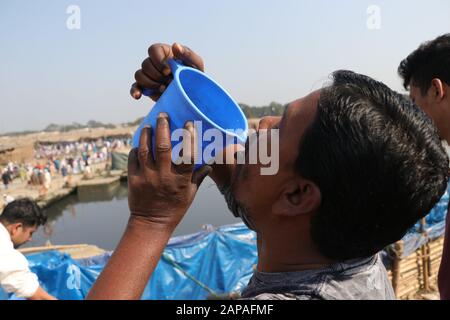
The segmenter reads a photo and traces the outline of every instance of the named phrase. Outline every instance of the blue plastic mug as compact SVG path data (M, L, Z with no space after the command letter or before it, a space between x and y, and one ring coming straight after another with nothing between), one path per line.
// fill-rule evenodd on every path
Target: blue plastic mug
M162 112L168 113L171 135L177 129L182 129L187 121L195 121L198 140L197 150L202 153L195 165L195 169L213 161L218 151L222 151L229 144L245 144L248 132L248 125L244 114L239 106L227 92L218 84L201 71L180 64L174 60L168 60L173 76L173 80L169 85L139 126L133 137L133 147L138 147L141 130L147 125L151 125L153 133L152 137L154 154L157 117ZM182 140L171 139L173 151ZM209 129L216 129L208 132L220 132L221 140L217 134L213 137L207 133ZM149 95L153 93L151 89L143 89L143 95ZM172 160L176 160L179 155L172 153Z

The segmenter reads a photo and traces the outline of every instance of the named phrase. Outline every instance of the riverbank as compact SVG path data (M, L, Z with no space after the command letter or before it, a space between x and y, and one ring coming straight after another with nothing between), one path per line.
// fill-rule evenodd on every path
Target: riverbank
M104 163L96 164L92 165L93 178L87 179L82 175L73 175L69 185L66 184L62 176L58 174L53 177L49 190L43 196L39 192L39 187L30 186L19 179L15 179L9 186L8 190L3 190L2 193L15 199L24 198L29 198L37 202L37 203L41 208L45 208L71 194L78 192L78 188L106 185L112 184L121 180L126 179L126 171L122 170L117 170L107 171L107 162ZM2 210L6 204L3 197L0 197L0 210Z

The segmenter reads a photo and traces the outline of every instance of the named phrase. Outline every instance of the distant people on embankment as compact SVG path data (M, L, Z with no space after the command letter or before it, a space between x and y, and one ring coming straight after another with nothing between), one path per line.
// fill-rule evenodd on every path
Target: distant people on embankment
M111 152L125 148L128 149L131 145L131 137L123 137L125 138L105 139L101 139L91 142L61 142L41 144L36 144L34 160L37 162L33 165L31 162L20 164L16 162L9 162L4 169L0 171L5 190L9 188L12 181L17 178L29 188L38 188L40 196L45 196L51 187L55 177L60 176L63 178L64 186L70 186L72 183L72 176L82 174L84 179L92 179L96 170L94 165L108 162L111 158Z
M8 168L4 168L2 174L2 179L4 186L5 190L9 189L8 188L9 183L12 181L11 174Z

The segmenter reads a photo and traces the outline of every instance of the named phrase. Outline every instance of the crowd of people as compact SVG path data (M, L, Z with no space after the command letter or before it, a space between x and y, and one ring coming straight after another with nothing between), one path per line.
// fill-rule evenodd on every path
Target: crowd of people
M131 145L131 137L123 137L125 138L105 139L99 139L94 141L84 142L65 142L37 144L35 150L35 163L24 163L10 162L1 170L4 189L7 191L14 178L20 179L21 183L25 183L28 188L39 188L39 195L45 195L51 187L53 177L58 176L62 176L64 180L64 185L68 187L71 183L72 176L81 174L87 179L91 178L93 174L92 166L97 164L106 163L111 159L111 152L127 147Z

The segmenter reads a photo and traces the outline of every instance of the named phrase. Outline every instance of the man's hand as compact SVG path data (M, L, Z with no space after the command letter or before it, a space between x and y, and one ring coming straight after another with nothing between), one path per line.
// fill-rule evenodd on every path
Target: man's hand
M144 88L151 89L156 93L150 96L156 102L165 90L172 80L171 70L167 61L172 58L180 60L186 65L204 71L204 63L201 57L187 47L176 43L171 46L166 44L152 44L148 50L148 57L143 61L140 69L134 75L136 82L131 86L130 93L134 99L140 99ZM230 184L231 176L235 166L230 164L224 165L213 164L214 169L209 176L216 182L219 187ZM229 147L225 153L230 153L232 157L235 151L233 147ZM134 158L138 158L136 154Z
M192 122L187 122L185 126L185 135L183 139L184 146L182 158L184 163L177 165L173 165L171 157L171 143L168 116L161 113L157 119L155 159L152 154L152 134L153 128L143 128L140 138L139 147L130 151L128 169L129 195L128 199L131 217L140 219L171 228L175 228L184 216L192 202L200 184L206 176L211 171L211 167L205 166L194 173L196 148L197 144L195 130Z
M156 136L156 157L152 156L152 128L144 128L141 133L139 147L130 151L128 171L130 218L121 240L107 264L88 294L88 299L139 299L167 244L173 231L184 215L192 202L200 184L212 168L206 165L194 173L195 148L196 144L195 131L192 122L186 123L183 139L183 155L184 163L177 165L172 164L171 157L171 146L169 124L167 115L160 114L157 121ZM188 164L187 158L191 160Z
M167 61L172 58L180 60L186 65L204 71L204 64L202 58L185 46L176 43L171 46L166 44L152 44L148 50L149 57L142 62L141 68L134 75L136 81L132 86L130 90L131 96L136 99L140 99L144 88L151 89L155 92L151 97L156 102L172 80L171 70Z

